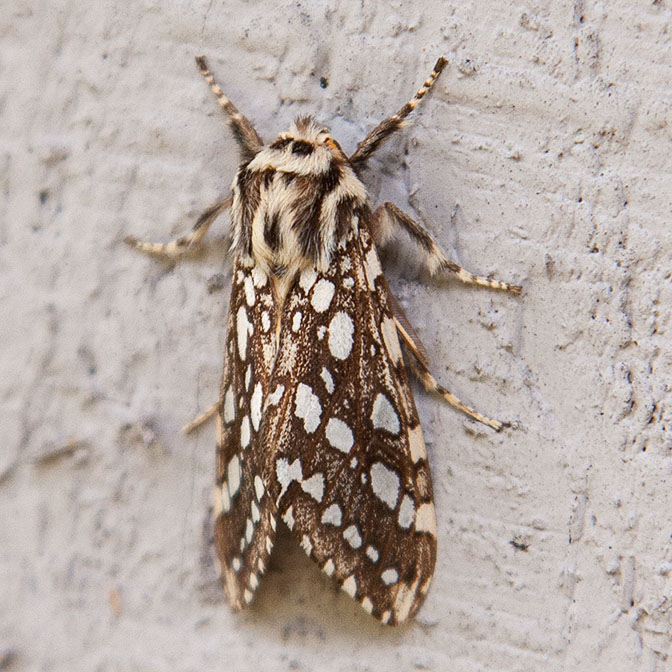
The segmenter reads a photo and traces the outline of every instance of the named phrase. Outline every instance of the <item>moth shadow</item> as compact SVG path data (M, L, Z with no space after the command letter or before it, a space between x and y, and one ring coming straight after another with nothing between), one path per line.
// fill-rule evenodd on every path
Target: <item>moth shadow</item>
M254 601L249 610L242 612L245 619L256 626L271 626L270 631L277 630L281 641L308 640L321 641L338 635L348 640L357 637L380 640L387 644L395 644L413 623L395 627L383 625L366 613L358 603L342 591L303 551L284 523L280 524L269 568L261 581Z

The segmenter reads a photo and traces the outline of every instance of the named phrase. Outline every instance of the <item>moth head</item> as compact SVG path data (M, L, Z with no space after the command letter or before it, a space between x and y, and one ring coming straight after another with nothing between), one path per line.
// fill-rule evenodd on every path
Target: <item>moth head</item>
M311 116L297 117L286 133L282 133L271 145L271 149L278 149L299 156L309 156L315 153L322 153L327 152L334 155L340 159L346 158L340 145L330 134L329 129L319 124Z

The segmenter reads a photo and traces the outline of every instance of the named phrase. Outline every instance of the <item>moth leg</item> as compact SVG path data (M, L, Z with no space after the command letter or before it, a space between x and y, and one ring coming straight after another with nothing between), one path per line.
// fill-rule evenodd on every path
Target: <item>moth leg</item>
M393 315L396 328L403 341L422 365L428 368L430 364L428 354L426 349L420 338L414 329L400 304L390 290L388 298Z
M211 225L218 216L232 204L232 196L215 204L202 213L193 227L190 233L167 243L153 243L141 241L131 235L124 238L124 242L134 248L146 253L169 258L176 258L186 253L195 251L199 249L203 239Z
M197 56L196 62L202 74L218 101L221 108L228 115L228 121L234 136L240 147L243 160L248 162L263 146L263 141L258 134L253 125L224 94L211 73L204 56Z
M222 399L220 398L217 402L204 411L191 421L182 427L182 433L189 434L215 415L221 407Z
M407 103L394 115L380 122L359 144L349 160L354 166L363 165L374 152L394 133L403 127L405 118L414 110L425 95L432 87L440 74L449 61L441 56L437 61L432 72L412 99Z
M430 273L449 272L458 278L461 282L506 291L514 295L520 295L522 287L493 279L473 274L446 258L429 233L424 227L391 202L386 202L377 208L373 216L374 236L383 242L390 236L392 225L396 224L407 232L412 240L424 253Z
M408 358L409 366L417 376L427 391L440 394L447 403L471 418L486 425L499 432L504 428L510 427L510 423L504 423L487 417L463 402L460 399L438 383L428 369L416 356Z

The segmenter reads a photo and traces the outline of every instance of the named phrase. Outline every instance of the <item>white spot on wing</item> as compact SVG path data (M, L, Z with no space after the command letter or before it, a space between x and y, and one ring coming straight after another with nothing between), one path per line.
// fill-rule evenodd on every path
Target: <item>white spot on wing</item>
M348 542L353 549L356 549L360 547L362 543L362 539L358 529L355 525L351 525L343 531L343 535L344 539Z
M255 287L259 288L264 286L267 281L267 277L266 273L257 266L255 266L251 271L253 282Z
M254 287L253 280L250 276L246 276L244 283L244 289L246 300L248 306L253 306L255 302L255 292Z
M323 340L324 336L326 333L327 329L326 327L322 325L317 328L317 337L319 341Z
M396 472L395 472L381 462L375 462L370 469L371 481L371 485L375 495L391 509L395 508L399 493L400 479Z
M334 563L330 557L325 563L322 568L325 573L329 576L333 576L332 575L335 569Z
M313 393L312 388L300 382L297 388L295 400L295 415L304 421L304 427L307 433L311 434L316 430L319 425L322 408L318 397Z
M382 270L375 247L372 246L369 250L366 255L364 264L369 288L371 291L375 291L375 280L382 272Z
M337 418L331 418L328 423L325 430L326 438L333 447L344 453L348 453L352 447L354 439L352 431L345 422Z
M284 385L278 384L275 390L272 394L268 396L267 401L267 406L277 405L279 402L285 389Z
M373 563L377 562L379 558L379 554L378 550L374 547L370 545L368 545L366 550L366 554Z
M408 431L408 436L410 453L412 461L415 463L424 458L426 458L426 451L423 437L420 425L418 425L414 428Z
M221 486L220 490L221 494L221 507L223 512L228 513L231 507L231 503L227 484L225 480Z
M326 390L331 394L332 394L335 388L334 387L333 379L329 370L325 367L323 367L320 375L325 385Z
M232 563L232 567L235 572L239 571L242 565L241 564L241 557L237 556L233 558Z
M293 506L290 506L287 510L283 516L283 520L291 531L293 529L295 521L293 515Z
M250 385L252 372L252 368L251 364L248 364L245 375L244 383L245 385L245 389L248 390Z
M243 598L245 602L245 603L249 604L253 598L253 594L247 589L244 590Z
M262 326L264 332L268 332L270 328L270 319L269 315L267 311L263 311L261 316Z
M353 339L354 325L350 316L345 312L342 311L335 314L331 320L329 327L329 336L328 341L331 354L337 359L344 360L349 356L352 349Z
M308 293L317 278L317 273L313 268L309 268L302 272L299 279L299 283L304 292Z
M395 324L393 319L386 317L381 324L381 331L387 351L393 363L397 364L401 359L402 356Z
M281 491L277 499L281 498L284 493L292 481L303 481L301 463L299 458L296 459L290 464L286 458L279 458L276 463L276 475L281 487Z
M260 511L258 506L254 500L251 503L251 516L252 520L255 524L259 522L260 520Z
M415 603L417 598L417 589L420 578L419 575L414 584L410 585L401 583L397 589L394 606L395 615L398 622L404 621L407 617L412 607Z
M225 423L231 423L235 418L235 398L233 390L231 387L228 387L225 394L224 399L223 418Z
M238 453L229 462L227 470L227 479L230 498L233 497L237 493L240 486L241 476L240 459Z
M250 543L254 532L254 526L252 521L249 517L246 522L246 525L245 538L248 544Z
M373 604L369 598L367 597L366 597L362 599L361 604L364 609L367 613L371 614L373 610Z
M246 414L241 420L240 433L240 442L241 448L245 448L249 445L250 441L250 424L249 419Z
M310 555L312 551L313 546L311 541L309 537L307 535L303 535L300 545L303 548L307 555Z
M324 489L324 478L321 473L317 473L302 482L301 486L304 491L305 492L318 502L322 501Z
M415 528L417 532L428 532L436 537L436 522L434 508L431 503L424 503L418 507L415 519Z
M292 329L295 333L296 332L300 329L302 318L302 311L298 311L294 314L292 324Z
M332 282L323 278L318 281L313 291L311 302L313 309L318 313L323 313L328 309L334 294L335 288Z
M340 526L342 519L342 513L341 509L338 504L332 504L325 510L321 518L321 524L328 524L336 526Z
M393 434L398 434L400 430L400 422L397 413L388 398L383 393L378 393L374 402L371 417L374 428L383 429Z
M252 332L252 324L249 322L246 310L244 306L240 306L237 315L236 327L238 351L241 361L245 361L247 354L248 335Z
M257 382L252 395L250 405L250 412L252 424L255 431L258 431L261 419L262 399L262 386L261 382Z
M382 572L381 578L386 585L391 585L397 582L398 578L398 574L397 570L393 568L389 568Z
M254 484L256 497L259 502L262 499L265 489L263 482L260 476L256 475L254 479Z
M357 584L354 575L350 575L343 583L342 588L346 593L352 597L355 597L357 589Z
M407 494L405 494L402 500L399 511L398 522L399 526L404 529L410 528L413 523L415 515L415 508L413 499Z

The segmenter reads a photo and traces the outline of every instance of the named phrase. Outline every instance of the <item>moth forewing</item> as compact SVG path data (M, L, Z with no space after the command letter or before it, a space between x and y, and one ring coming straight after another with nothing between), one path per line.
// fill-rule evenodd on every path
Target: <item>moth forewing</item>
M276 362L271 376L270 391L282 390L278 403L266 405L261 431L261 442L268 447L264 464L265 481L278 505L278 514L295 534L305 551L368 611L386 623L399 623L417 609L428 587L436 557L435 529L430 478L419 422L403 366L386 288L368 228L368 214L363 215L333 254L331 265L324 273L311 268L300 273L284 301ZM421 512L418 526L415 513Z
M255 266L251 267L237 259L234 265L228 323L228 335L221 391L216 469L216 502L215 543L226 590L233 605L239 607L250 602L260 576L265 571L275 535L276 503L267 493L263 475L264 447L259 433L262 417L262 399L268 387L275 353L275 336L273 328L276 317L275 299L269 277Z

